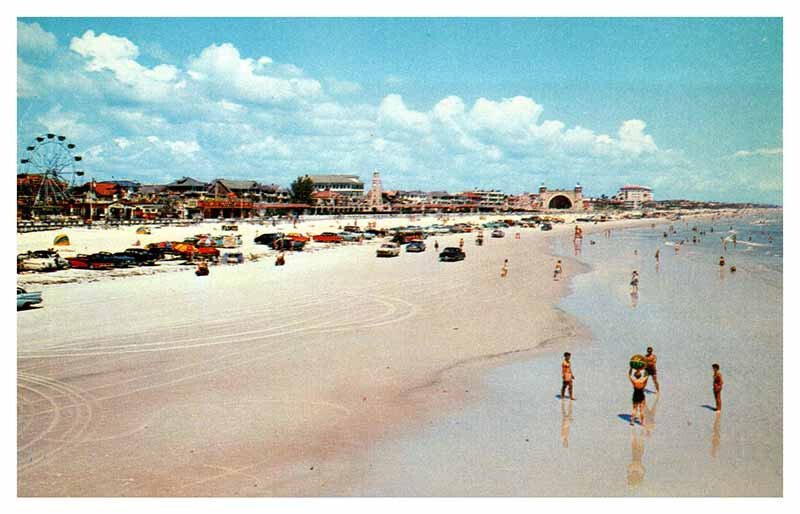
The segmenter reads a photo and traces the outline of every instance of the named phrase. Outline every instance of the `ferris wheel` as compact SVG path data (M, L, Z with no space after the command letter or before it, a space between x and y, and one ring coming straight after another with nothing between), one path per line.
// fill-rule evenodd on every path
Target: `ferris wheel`
M23 166L23 172L38 178L31 182L30 200L32 212L45 212L57 210L68 201L67 190L76 185L76 177L84 176L84 172L76 168L76 164L82 161L82 157L73 153L75 145L67 141L66 136L48 133L36 137L32 144L26 147L25 156L19 161Z

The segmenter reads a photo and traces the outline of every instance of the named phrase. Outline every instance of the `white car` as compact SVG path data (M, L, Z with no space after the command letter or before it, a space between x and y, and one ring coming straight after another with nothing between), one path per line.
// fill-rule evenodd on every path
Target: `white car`
M396 243L384 243L378 248L376 253L377 257L395 257L400 255L400 246Z
M56 252L48 250L38 250L36 251L19 254L17 258L18 264L18 269L22 271L52 271L69 268L69 264L67 260L63 258Z

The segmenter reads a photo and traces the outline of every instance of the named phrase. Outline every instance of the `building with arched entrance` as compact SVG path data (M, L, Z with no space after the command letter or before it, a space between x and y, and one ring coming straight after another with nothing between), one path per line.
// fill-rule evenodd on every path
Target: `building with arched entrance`
M533 203L534 208L545 210L557 210L584 211L589 209L589 202L583 198L582 191L582 186L578 183L572 190L560 189L550 190L543 184L539 187L539 191L537 196Z

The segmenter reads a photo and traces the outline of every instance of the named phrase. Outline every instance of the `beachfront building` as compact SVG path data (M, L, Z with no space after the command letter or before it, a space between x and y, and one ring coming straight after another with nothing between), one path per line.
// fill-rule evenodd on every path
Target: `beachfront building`
M653 196L652 189L646 186L634 185L626 185L621 187L618 193L614 198L622 202L623 208L630 209L640 209L642 205L653 201Z
M509 196L507 200L508 209L515 211L526 211L533 210L536 196L529 193L520 193L522 194Z
M485 190L475 189L475 190L462 193L462 196L466 199L466 203L477 204L479 210L502 210L507 208L507 195L498 190Z
M202 182L190 177L183 177L163 186L167 191L177 193L200 192L206 191L209 185L208 183Z
M582 188L579 182L572 190L564 189L549 190L543 182L539 188L538 193L533 205L535 209L546 210L564 210L577 211L581 212L589 209L589 202L583 197Z
M331 191L349 198L356 198L360 199L364 197L364 184L357 175L332 174L330 175L306 175L311 179L315 191Z

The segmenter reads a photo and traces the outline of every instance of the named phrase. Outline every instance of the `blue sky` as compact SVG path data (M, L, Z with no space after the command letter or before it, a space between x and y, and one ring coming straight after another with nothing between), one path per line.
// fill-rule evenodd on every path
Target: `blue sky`
M22 18L18 19L18 146L20 154L37 134L49 131L63 134L79 146L86 172L99 180L114 178L160 184L185 175L207 180L223 177L287 184L303 173L358 173L367 183L374 169L380 170L386 188L462 190L493 187L512 193L535 190L542 181L553 187L570 187L579 180L589 195L612 194L624 183L651 185L657 197L782 203L782 107L783 41L781 20L762 18L473 19L293 19Z

